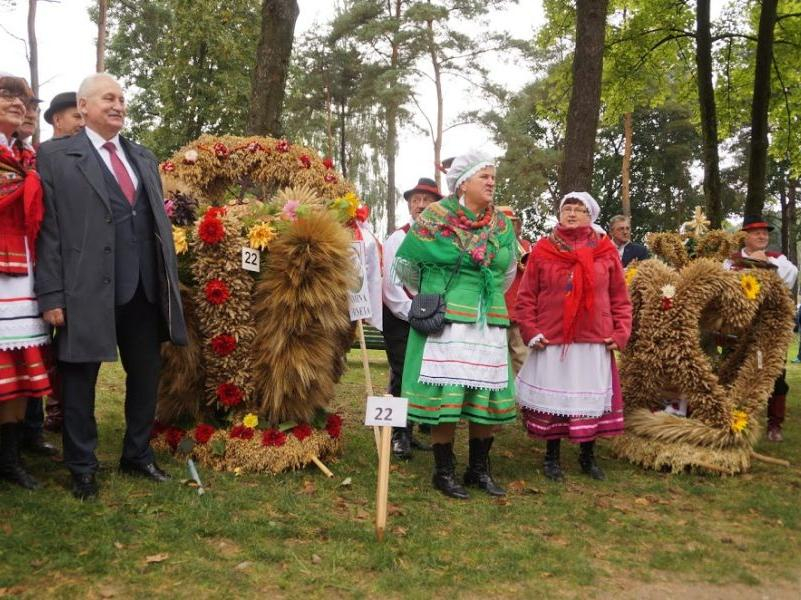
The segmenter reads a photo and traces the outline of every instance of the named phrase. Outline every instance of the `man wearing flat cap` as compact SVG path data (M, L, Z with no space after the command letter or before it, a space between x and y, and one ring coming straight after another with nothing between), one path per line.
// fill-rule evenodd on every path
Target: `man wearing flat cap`
M53 126L53 139L74 135L84 127L84 119L77 107L77 96L76 92L63 92L56 95L52 100L49 107L44 114L44 120L48 123Z
M769 233L775 229L760 216L746 216L741 230L745 232L744 247L731 255L724 263L724 267L728 270L739 270L751 268L775 269L778 275L789 289L793 288L798 272L797 267L783 254L766 250L769 243ZM785 379L785 370L775 382L773 392L768 401L768 420L767 437L769 441L778 442L783 441L782 425L785 419L786 407L786 394L790 391Z
M410 215L410 222L395 231L386 240L383 247L383 331L390 370L390 393L394 396L400 396L406 346L409 333L408 315L412 301L412 295L393 275L392 270L396 252L412 225L428 205L443 198L435 182L428 178L420 178L416 186L404 192L403 197L407 202ZM399 459L406 460L411 458L413 446L423 448L412 436L412 426L411 422L406 428L393 428L392 445L393 454Z

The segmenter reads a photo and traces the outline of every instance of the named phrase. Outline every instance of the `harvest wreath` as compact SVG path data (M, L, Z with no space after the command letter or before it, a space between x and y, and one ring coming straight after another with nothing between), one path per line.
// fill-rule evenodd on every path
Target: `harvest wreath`
M271 138L204 137L183 148L161 166L167 198L164 205L172 221L190 344L183 349L166 345L153 446L187 455L213 468L233 471L277 473L341 451L341 418L329 410L353 335L348 309L348 293L353 280L351 233L354 221L368 216L352 189L334 170L330 159L320 159L313 150Z
M626 433L612 441L615 453L645 467L676 472L688 469L730 475L747 470L754 455L752 448L759 433L758 420L776 379L783 369L793 326L793 305L786 288L774 272L765 268L734 272L723 269L722 260L736 245L736 236L713 230L704 236L693 236L693 244L686 244L686 236L659 233L648 240L652 250L671 264L655 258L629 267L627 277L633 308L633 333L622 359L621 383L626 405ZM699 251L715 258L696 258Z

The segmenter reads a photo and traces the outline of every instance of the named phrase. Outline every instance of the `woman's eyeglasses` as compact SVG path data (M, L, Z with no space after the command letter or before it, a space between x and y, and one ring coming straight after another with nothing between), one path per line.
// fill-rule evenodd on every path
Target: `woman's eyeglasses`
M564 206L559 210L563 213L568 214L589 214L586 208L580 207L568 206Z

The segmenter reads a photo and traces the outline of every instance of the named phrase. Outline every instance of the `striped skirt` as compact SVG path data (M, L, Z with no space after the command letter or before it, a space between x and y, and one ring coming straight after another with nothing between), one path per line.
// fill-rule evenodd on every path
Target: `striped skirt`
M511 422L516 416L513 376L509 363L505 328L475 324L452 323L446 325L442 333L427 337L412 329L409 335L404 366L402 395L409 400L408 416L410 421L434 425L457 422L463 420L480 424L493 425Z

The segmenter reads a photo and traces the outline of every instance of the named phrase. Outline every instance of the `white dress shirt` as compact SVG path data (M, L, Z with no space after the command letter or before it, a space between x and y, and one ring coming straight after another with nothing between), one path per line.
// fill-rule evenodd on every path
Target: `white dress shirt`
M103 160L110 173L116 178L112 164L109 151L102 147L107 142L113 143L117 149L117 154L125 167L130 177L135 189L138 187L138 179L122 146L118 134L108 140L105 139L99 134L94 131L88 125L83 128L90 141L96 149Z
M398 318L408 322L408 315L412 302L404 287L394 275L393 265L397 251L406 236L406 232L401 228L392 233L385 241L383 245L383 283L382 288L383 304Z
M792 289L795 283L798 272L798 268L782 254L778 257L768 257L768 262L776 266L778 275L783 281L788 288ZM733 262L729 259L724 260L724 268L728 270L732 270ZM743 247L739 252L745 259L750 257Z

